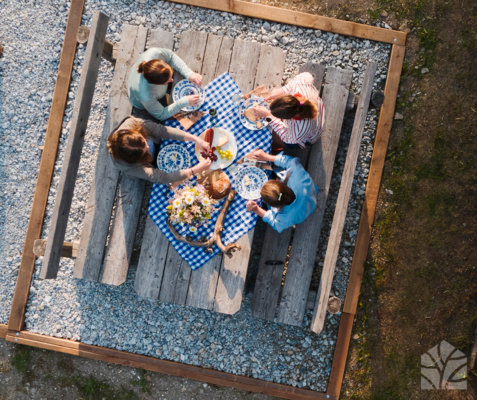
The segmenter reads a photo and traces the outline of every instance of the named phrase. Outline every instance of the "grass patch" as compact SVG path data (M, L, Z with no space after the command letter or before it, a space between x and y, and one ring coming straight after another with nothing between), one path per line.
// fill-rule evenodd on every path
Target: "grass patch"
M131 384L141 389L142 392L149 394L151 394L151 383L150 378L148 374L144 369L140 368L137 370L139 374L139 381L135 381L131 380Z
M31 356L31 348L28 346L20 345L20 344L16 346L15 350L15 354L11 361L12 365L16 368L19 373L22 373L26 371L29 365Z

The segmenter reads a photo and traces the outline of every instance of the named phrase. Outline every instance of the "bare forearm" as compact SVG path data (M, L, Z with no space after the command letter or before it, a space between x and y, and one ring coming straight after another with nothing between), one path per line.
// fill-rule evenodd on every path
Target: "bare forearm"
M254 213L261 218L263 218L265 216L266 212L263 208L259 207L258 207L254 210L253 211Z

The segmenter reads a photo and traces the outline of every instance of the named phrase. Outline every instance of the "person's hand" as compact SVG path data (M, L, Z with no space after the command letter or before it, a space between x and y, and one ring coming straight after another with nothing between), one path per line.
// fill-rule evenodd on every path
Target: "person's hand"
M194 106L198 104L200 100L200 96L197 94L193 95L190 95L186 96L187 101L188 99L189 106Z
M267 155L269 155L263 151L259 149L254 151L251 158L258 161L268 161Z
M255 116L259 118L263 118L267 117L272 116L271 111L266 108L262 106L258 106L253 108Z
M273 89L270 95L266 98L265 99L266 101L270 101L278 97L283 94L283 90L282 92L281 88L277 88Z
M247 211L252 212L256 212L256 211L258 208L257 202L250 200L246 203L246 207Z
M203 79L201 75L197 73L194 73L189 77L189 81L196 85L196 86L201 87L202 79Z
M209 153L210 145L209 143L199 137L198 137L196 142L199 148L200 152L200 153L204 152L208 154Z
M201 161L193 167L193 173L196 174L200 172L206 171L210 168L212 161L209 159L205 159Z

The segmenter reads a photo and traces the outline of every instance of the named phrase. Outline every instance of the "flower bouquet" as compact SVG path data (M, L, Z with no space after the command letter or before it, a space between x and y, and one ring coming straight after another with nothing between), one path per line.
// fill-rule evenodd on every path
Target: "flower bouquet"
M201 225L207 225L211 218L211 216L215 210L213 206L216 204L216 201L212 200L204 186L199 184L193 187L191 182L187 182L179 188L173 190L174 193L172 197L169 201L169 206L166 207L170 216L169 219L173 224L188 225L190 232L196 232Z

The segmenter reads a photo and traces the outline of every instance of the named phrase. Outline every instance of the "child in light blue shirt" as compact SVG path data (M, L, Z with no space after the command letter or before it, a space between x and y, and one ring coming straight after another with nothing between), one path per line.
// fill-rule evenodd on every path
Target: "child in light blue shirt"
M268 211L263 210L253 201L247 202L247 210L255 213L280 233L286 229L304 221L316 208L318 188L313 182L310 176L300 163L299 159L284 155L283 152L276 156L267 154L261 150L257 150L253 154L252 158L258 161L268 161L272 162L277 166L285 169L278 173L278 180L270 180L261 188L261 195L262 199L269 207Z

